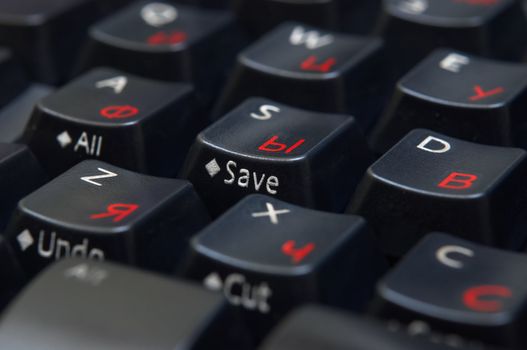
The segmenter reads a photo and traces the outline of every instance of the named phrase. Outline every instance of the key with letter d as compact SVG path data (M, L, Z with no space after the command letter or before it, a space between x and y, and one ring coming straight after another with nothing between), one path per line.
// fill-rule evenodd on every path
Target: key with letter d
M369 168L357 190L350 208L351 212L365 217L374 228L387 254L398 256L403 254L430 230L446 231L461 237L486 244L515 249L520 248L525 240L527 232L523 218L527 207L527 185L524 180L527 175L527 153L522 149L488 146L467 142L423 129L417 129L411 132Z

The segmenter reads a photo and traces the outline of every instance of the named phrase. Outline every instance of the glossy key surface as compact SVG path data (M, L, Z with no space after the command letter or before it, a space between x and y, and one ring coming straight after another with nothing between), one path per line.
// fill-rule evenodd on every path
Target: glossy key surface
M216 215L224 211L248 194L261 193L309 207L336 212L343 211L360 177L370 163L371 158L366 141L355 119L350 116L315 112L303 110L262 98L254 98L248 100L199 134L186 160L183 176L193 182L212 213Z
M508 348L519 349L525 348L524 326L526 309L525 304L527 297L527 284L522 277L527 259L524 254L508 252L483 246L459 239L451 235L435 233L428 236L417 245L378 285L378 296L373 311L382 317L397 319L406 324L416 320L427 323L431 329L444 333L455 334Z
M207 224L208 215L190 183L181 180L151 177L132 172L98 161L85 161L21 200L8 228L6 234L25 270L32 276L54 261L71 256L99 260L113 260L156 270L168 272L173 271L190 236Z
M166 350L181 349L188 350L209 349L215 346L225 349L246 349L244 341L233 340L232 336L238 333L238 339L244 339L235 314L221 297L183 281L165 278L107 263L90 262L79 259L72 259L56 264L41 275L24 291L7 312L0 323L0 347L8 349L27 349L60 350L72 349L87 350L91 349L112 350L123 349L132 350ZM42 302L44 295L46 302Z
M386 253L399 256L404 253L430 230L443 230L477 242L515 249L521 248L525 239L524 217L526 188L523 180L526 170L526 153L522 149L490 146L463 141L423 129L412 131L368 169L349 208L351 212L364 216L374 228Z

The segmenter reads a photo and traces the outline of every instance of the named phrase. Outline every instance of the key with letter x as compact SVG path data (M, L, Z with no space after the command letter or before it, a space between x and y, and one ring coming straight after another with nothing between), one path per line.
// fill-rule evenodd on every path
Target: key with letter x
M367 303L374 283L384 270L385 262L362 218L354 216L334 214L306 209L262 195L250 195L193 238L187 260L181 271L185 276L202 282L206 288L222 292L231 304L244 309L246 318L259 338L275 321L295 306L307 302L319 302L359 310Z
M354 213L365 217L374 228L387 254L399 256L403 254L430 230L450 232L464 238L504 248L520 249L527 236L527 228L523 222L527 208L527 185L524 180L527 175L527 153L521 149L490 146L467 142L423 129L417 129L411 132L369 168L357 190L350 209Z
M81 163L20 201L17 209L6 232L8 238L24 268L31 275L39 271L52 261L71 256L100 260L114 260L151 269L168 272L174 269L190 236L209 222L209 217L189 182L181 180L158 178L135 173L98 161L86 161Z
M132 170L159 176L173 176L182 162L183 155L197 132L202 126L204 119L195 114L194 96L190 85L149 80L109 69L96 69L85 74L39 102L35 108L24 137L32 150L50 173L56 175L85 159L99 159ZM168 153L174 155L168 162L163 156Z

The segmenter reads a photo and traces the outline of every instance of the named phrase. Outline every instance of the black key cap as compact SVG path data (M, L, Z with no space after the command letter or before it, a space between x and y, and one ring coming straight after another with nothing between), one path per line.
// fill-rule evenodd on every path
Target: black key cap
M430 343L386 331L381 325L366 319L361 319L351 314L347 314L323 307L310 305L299 309L289 315L271 334L259 349L264 350L289 350L293 349L312 350L342 350L346 349L355 350L448 350L453 348L447 346ZM461 347L465 350L476 349L473 347Z
M179 167L188 147L204 122L204 118L193 114L195 105L191 87L186 84L172 83L150 80L107 69L96 69L70 83L41 101L36 107L24 138L36 155L51 174L59 174L84 159L99 159L132 170L155 175L173 175ZM166 160L167 151L175 156Z
M31 84L29 87L17 96L8 104L0 110L0 142L11 143L23 142L23 136L32 114L35 105L43 98L51 94L54 90L51 86L42 84Z
M509 59L517 59L521 58L527 39L527 22L521 7L521 2L516 0L384 0L384 15L380 22L379 32L381 32L398 65L404 68L409 67L423 58L436 48L447 46L452 48L490 57ZM406 38L413 38L404 45Z
M223 292L231 304L242 307L254 331L259 336L289 310L296 305L308 302L320 302L360 310L364 308L369 300L374 283L383 271L385 262L362 218L314 211L288 204L263 195L250 195L192 239L190 255L183 275L202 282L209 289Z
M392 146L402 137L414 128L428 128L455 137L481 143L498 145L527 144L520 135L524 121L526 110L524 106L527 96L527 67L522 65L489 60L450 50L437 50L399 82L389 107L373 132L372 143L376 152L383 153Z
M525 334L527 290L527 284L522 275L527 267L527 259L523 254L511 253L482 246L444 234L432 234L419 243L380 283L374 313L386 318L393 318L403 323L410 323L417 320L428 328L444 333L455 333L508 348L525 349L527 345Z
M21 60L34 79L51 84L59 83L69 74L80 47L84 43L86 35L85 30L88 25L96 19L97 9L94 2L90 0L1 0L0 5L0 45L10 47Z
M261 96L298 107L321 112L340 113L349 113L357 117L362 126L367 127L373 121L380 106L378 101L382 99L381 87L377 85L381 77L382 43L380 39L346 35L324 31L300 24L290 23L281 26L265 36L239 55L236 69L216 109L216 117L235 107L246 99L253 96Z
M0 143L0 194L1 198L0 203L0 231L4 228L8 220L16 206L18 201L31 192L40 186L46 181L46 177L30 150L24 145Z
M144 1L135 3L92 27L90 31L90 43L82 67L109 66L142 76L163 80L193 82L199 94L208 102L212 95L217 95L217 89L225 68L234 58L238 45L234 29L234 18L227 12L172 4L168 2L153 2Z
M474 241L497 246L518 249L525 239L525 226L519 228L519 232L512 233L525 215L527 190L524 179L527 174L526 152L520 149L489 146L466 142L423 129L413 131L370 167L357 191L351 206L351 212L364 216L373 227L378 235L385 252L390 255L400 256L423 236L432 230L449 232Z
M165 350L248 349L242 341L244 334L234 310L230 308L222 298L192 285L183 282L125 268L113 264L90 262L77 259L71 259L56 264L36 279L12 305L0 324L0 349L79 350Z
M24 268L30 274L34 274L53 261L66 257L73 256L99 260L114 260L147 268L167 272L174 269L189 237L208 223L208 215L189 182L180 180L150 177L127 171L108 164L96 161L85 161L21 200L6 232L8 238Z
M305 206L332 211L343 211L354 189L370 162L371 158L366 142L356 123L352 117L341 115L323 114L296 109L261 98L254 98L247 101L225 117L219 120L200 134L189 154L185 167L184 176L194 183L198 192L213 214L219 214L250 193L261 193L275 196L281 199Z

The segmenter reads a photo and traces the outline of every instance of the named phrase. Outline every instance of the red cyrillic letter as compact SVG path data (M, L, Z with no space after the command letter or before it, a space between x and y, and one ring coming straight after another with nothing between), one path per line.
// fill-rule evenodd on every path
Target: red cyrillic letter
M295 149L302 145L305 141L305 139L302 139L297 142L292 146L288 148L289 147L285 144L277 142L278 136L274 136L268 140L258 148L258 149L262 151L278 153L279 152L286 151L283 153L290 153Z
M98 214L91 215L90 218L96 220L94 219L99 219L111 217L114 217L113 222L119 222L130 215L140 207L135 204L130 204L114 203L116 204L111 204L107 207L106 212Z
M466 307L474 311L483 312L499 312L502 308L502 303L497 300L490 300L487 298L491 297L508 298L512 297L512 291L507 287L499 285L484 285L473 287L465 291L463 295L463 302Z
M470 188L473 184L478 178L476 175L463 173L453 172L446 178L438 184L438 187L442 188L458 190Z

